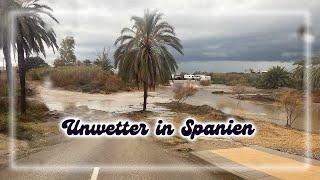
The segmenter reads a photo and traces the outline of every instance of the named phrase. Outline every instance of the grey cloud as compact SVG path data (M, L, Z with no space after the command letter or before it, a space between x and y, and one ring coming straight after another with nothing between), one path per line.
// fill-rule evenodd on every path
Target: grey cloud
M77 43L76 52L79 59L91 58L94 59L97 52L105 46L111 48L111 52L114 51L113 41L119 36L121 28L131 25L130 18L133 15L142 15L144 10L148 8L156 9L164 13L164 19L175 26L178 37L181 39L185 49L185 56L176 56L180 60L191 60L195 61L208 60L280 60L285 61L301 57L302 48L302 44L296 36L296 30L303 22L303 17L294 17L276 16L272 17L260 16L231 16L227 13L254 11L279 10L285 11L298 10L311 10L314 24L313 29L316 38L320 37L319 27L320 23L320 13L317 12L320 6L320 2L313 0L308 1L298 0L227 0L223 1L217 0L142 0L93 0L89 1L81 0L76 1L72 0L46 0L45 3L54 8L55 14L60 21L60 24L54 26L57 32L59 41L67 35L73 35ZM313 46L316 48L320 47L319 43L317 40ZM215 16L211 14L222 12L222 16ZM56 56L51 53L48 59L51 60Z

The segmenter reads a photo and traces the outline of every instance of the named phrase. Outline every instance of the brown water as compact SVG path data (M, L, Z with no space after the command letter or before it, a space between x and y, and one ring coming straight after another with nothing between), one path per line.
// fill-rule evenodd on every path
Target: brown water
M113 113L126 112L141 110L142 103L143 92L124 92L107 95L99 94L91 94L67 91L61 90L51 89L49 84L45 84L45 86L40 88L40 95L44 101L51 110L60 110L60 111L69 106L86 106L90 109L100 110ZM187 103L195 105L209 105L226 113L241 116L247 118L252 118L282 125L286 125L286 116L281 107L273 104L265 104L257 102L238 100L227 94L212 94L212 91L219 90L230 91L230 87L222 85L213 85L209 87L200 88L198 93L186 101ZM172 100L172 87L157 89L157 92L150 92L148 100L148 109L154 111L161 111L166 110L152 104L155 102L168 102ZM319 132L320 128L320 104L313 104L311 124L312 130L314 132ZM304 110L302 107L299 116L292 126L297 129L303 130L306 129L305 124L306 122Z
M231 114L237 115L249 118L259 119L265 121L267 121L281 125L286 125L286 115L281 107L273 104L265 104L257 102L250 101L240 100L234 98L230 95L224 94L226 95L220 94L212 94L212 89L200 89L198 93L194 96L187 100L187 103L198 105L202 105L204 104L209 105L226 113ZM320 132L320 104L314 102L312 111L311 128L313 132ZM299 111L299 115L296 120L291 127L302 130L308 129L305 126L306 123L304 106Z

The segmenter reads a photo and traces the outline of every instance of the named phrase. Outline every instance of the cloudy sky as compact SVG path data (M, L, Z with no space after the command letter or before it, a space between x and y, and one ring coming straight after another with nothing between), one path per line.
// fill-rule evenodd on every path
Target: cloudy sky
M132 23L129 18L133 15L137 15L142 16L145 9L158 10L164 14L164 19L175 27L177 35L183 42L185 56L176 56L179 62L213 61L232 60L277 61L287 61L300 58L303 53L303 44L297 37L297 30L299 26L304 25L304 16L293 14L302 11L307 11L312 14L313 32L317 39L320 34L320 1L316 0L199 0L89 0L42 0L42 2L48 5L54 9L54 14L60 21L59 25L53 25L57 33L59 41L66 36L74 36L76 43L76 55L79 60L90 59L94 59L101 50L105 47L110 49L111 55L114 50L113 44L115 40L120 34L120 30L124 27L130 27ZM51 53L47 56L47 61L52 62L55 56ZM314 44L315 50L320 49L320 43L316 40Z

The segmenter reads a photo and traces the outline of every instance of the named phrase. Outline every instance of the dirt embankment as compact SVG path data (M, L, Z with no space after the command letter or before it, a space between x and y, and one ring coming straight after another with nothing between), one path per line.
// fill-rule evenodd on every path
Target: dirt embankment
M288 153L305 156L306 149L305 145L306 141L306 132L282 126L267 122L261 121L257 119L246 119L242 117L238 117L240 120L243 119L251 121L255 124L257 131L255 136L250 138L234 138L230 139L224 138L201 138L191 143L177 136L176 137L160 140L165 146L180 152L184 152L185 157L187 152L197 150L204 150L220 148L226 148L252 145L256 145ZM191 116L198 120L203 122L210 121L221 120L231 116L209 106L195 106L187 104L182 104L178 105L172 102L173 103L158 103L157 105L165 107L176 113L170 115L169 120L177 127L181 124L184 119ZM310 134L312 141L312 158L320 160L320 134Z

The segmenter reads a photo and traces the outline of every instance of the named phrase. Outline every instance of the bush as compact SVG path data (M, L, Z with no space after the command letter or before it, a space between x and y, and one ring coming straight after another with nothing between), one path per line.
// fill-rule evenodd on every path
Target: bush
M33 69L29 71L28 71L27 75L28 79L34 80L35 81L44 80L44 78L48 77L50 73L53 69L54 68L48 67L44 67L42 68Z
M285 67L278 66L274 66L268 70L268 72L263 75L259 84L259 88L272 89L276 89L280 87L287 87L291 85L289 76L290 74L285 68Z
M27 103L27 120L30 121L36 121L40 120L39 117L41 117L49 110L45 104L39 101L33 100L29 100L28 98ZM8 98L4 97L0 97L0 114L6 114L8 111ZM15 107L16 111L19 111L19 99L17 99L18 101Z
M208 80L200 80L200 85L205 86L210 86L211 82Z
M297 91L293 90L289 90L289 91L284 92L281 96L279 101L284 110L284 111L286 114L286 125L290 127L292 126L292 125L295 121L300 113L299 110L300 105L301 107L301 96Z
M25 60L26 71L30 71L29 70L43 67L47 67L49 66L42 58L37 56L38 57L30 57L25 59Z
M16 125L16 138L22 140L32 140L38 138L38 137L43 135L45 133L38 128L37 127L35 123L26 123L19 121L18 121ZM0 114L0 133L8 134L9 127L8 120L8 116L5 114Z
M48 110L48 109L44 103L37 101L27 101L27 120L23 122L19 121L17 121L16 128L16 135L18 139L27 140L31 140L42 135L44 133L41 129L37 128L37 124ZM0 133L8 133L8 99L6 98L1 98L0 101ZM19 102L18 102L16 106L17 107L21 107L19 106L18 106ZM20 110L16 108L17 112L18 111ZM16 118L19 119L19 117Z
M236 85L231 88L234 94L235 93L237 95L237 99L241 99L241 93L242 95L245 91L245 86L242 85L242 84L238 84Z
M111 73L107 72L96 66L67 66L63 67L55 68L50 74L50 77L55 87L59 87L70 90L80 90L84 92L89 92L93 93L102 91L106 93L116 92L123 89L124 85L121 79L117 76Z
M186 82L188 83L178 84L177 84L173 90L174 95L174 99L176 99L179 104L183 102L188 98L194 95L198 92L198 87L190 82Z

